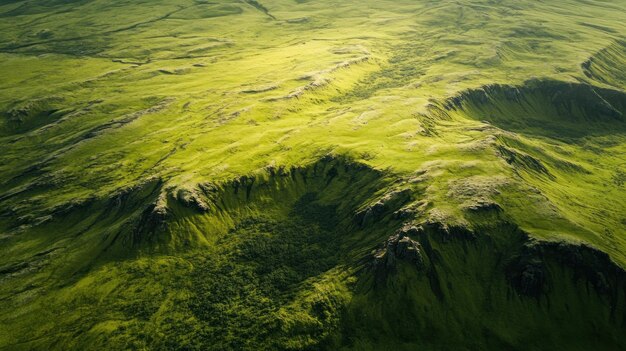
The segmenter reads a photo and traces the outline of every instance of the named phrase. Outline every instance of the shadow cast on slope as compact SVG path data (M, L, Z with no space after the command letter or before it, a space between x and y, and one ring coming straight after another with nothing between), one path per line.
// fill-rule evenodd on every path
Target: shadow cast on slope
M477 89L466 91L433 109L434 113L449 115L455 115L486 122L504 130L534 136L546 137L570 142L589 136L599 136L615 134L622 134L626 132L626 93L621 91L594 87L590 85L547 80L530 80L520 87L501 85L490 85Z

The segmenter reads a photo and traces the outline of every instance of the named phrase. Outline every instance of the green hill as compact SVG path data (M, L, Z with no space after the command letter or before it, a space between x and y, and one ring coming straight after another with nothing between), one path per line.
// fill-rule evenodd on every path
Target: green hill
M0 350L626 350L626 35L626 1L398 0L261 0L257 1L153 0L0 0Z

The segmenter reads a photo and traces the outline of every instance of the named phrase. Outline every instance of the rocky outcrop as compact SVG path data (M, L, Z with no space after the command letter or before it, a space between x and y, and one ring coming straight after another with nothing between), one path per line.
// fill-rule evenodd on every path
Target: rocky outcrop
M205 213L210 211L210 207L209 203L205 200L200 192L206 186L202 185L198 185L198 188L190 189L179 189L176 193L176 198L183 206L194 209L201 213Z
M482 199L475 202L468 204L462 208L468 211L475 212L500 212L502 209L500 205L494 201L484 200L482 200Z
M425 260L423 254L423 250L419 242L410 238L407 231L399 230L397 233L388 238L386 242L379 248L372 252L374 270L376 271L377 280L384 280L390 272L394 271L399 261L406 262L415 266L416 268L421 269L425 267Z
M394 190L384 195L383 197L373 204L356 213L355 220L359 226L366 226L374 222L379 220L388 213L396 210L411 199L411 193L410 189L405 189L401 190Z
M142 212L138 221L132 232L132 246L139 246L142 242L147 241L146 238L153 235L159 231L164 231L167 227L167 221L170 216L168 209L165 205L156 203L150 205Z

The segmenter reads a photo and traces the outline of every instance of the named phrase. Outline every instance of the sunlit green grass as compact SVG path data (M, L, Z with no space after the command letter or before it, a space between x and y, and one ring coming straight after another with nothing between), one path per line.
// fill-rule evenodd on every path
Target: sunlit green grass
M468 289L467 295L453 297L448 307L429 292L427 279L403 268L389 291L371 292L363 268L370 252L405 222L432 222L463 227L503 242L470 249L468 271L486 269L485 284L496 290L493 309L509 308L502 263L486 253L520 250L516 229L496 230L503 223L518 228L535 240L589 245L608 254L617 267L626 268L626 91L625 2L532 1L186 1L45 0L36 2L6 1L0 5L0 176L0 330L0 349L181 349L274 349L446 347L421 337L434 330L445 339L443 325L411 327L436 320L434 312L420 320L419 308L433 305L433 311L449 311L452 334L475 322L473 333L485 332L470 348L519 348L529 341L518 331L548 317L536 330L557 328L561 318L580 318L607 306L602 297L582 294L582 283L568 284L569 270L549 261L555 286L548 296L560 307L578 305L586 295L592 307L579 306L553 315L530 299L510 303L510 313L524 324L509 329L491 321L498 312L474 318L480 307L462 309L484 293L482 287L452 272L467 263L457 257L463 244L442 245L450 283ZM332 258L306 269L296 264L302 257L274 261L262 251L258 263L239 259L240 250L256 235L295 243L289 250ZM408 189L412 196L401 207L416 209L408 220L389 214L369 229L353 224L354 214L397 189ZM227 319L196 313L208 293L228 283L202 282L203 274L231 282L238 296L222 307ZM335 206L336 221L298 219L289 211L309 192L321 197L315 206ZM325 183L312 169L328 167L324 157L362 169ZM281 265L287 286L262 292L268 276L256 272L254 265ZM187 199L209 185L221 188L209 212L197 211ZM256 179L252 199L230 194L232 183L244 175ZM167 208L167 230L144 224L151 205ZM610 331L602 310L591 318L604 335L614 335L625 328L616 322ZM467 207L483 200L498 203L499 213L474 213ZM550 346L590 326L581 322L545 343ZM316 174L312 183L280 172L292 168ZM393 329L404 321L415 334L395 341ZM461 345L468 335L451 337L449 347ZM396 298L416 306L396 318L403 306ZM362 317L389 302L390 310ZM321 237L298 241L298 232ZM382 331L370 332L382 318ZM328 221L338 228L319 229ZM239 239L223 243L233 232ZM254 318L269 312L269 321ZM607 347L621 343L609 338Z

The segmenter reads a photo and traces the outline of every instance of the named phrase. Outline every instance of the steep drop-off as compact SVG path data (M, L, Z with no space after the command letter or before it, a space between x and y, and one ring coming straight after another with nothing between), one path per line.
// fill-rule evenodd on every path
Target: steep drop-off
M328 157L306 167L273 168L223 183L204 183L191 188L168 187L157 181L124 192L109 200L96 200L62 210L28 233L35 240L47 239L9 255L25 258L2 266L5 342L10 349L127 348L221 350L225 349L268 350L335 349L494 348L524 349L549 345L567 345L568 349L587 349L600 338L606 348L624 347L621 336L626 326L626 274L604 254L590 247L537 241L518 229L497 207L477 208L476 218L490 218L488 224L477 220L465 227L419 218L421 184L341 158ZM27 254L47 247L55 248L27 258ZM59 282L51 287L45 283L50 279ZM17 238L4 238L7 245ZM53 227L58 235L48 237Z
M487 122L507 131L568 141L583 137L626 132L626 94L620 90L613 90L595 87L587 84L544 80L532 80L519 87L499 85L491 85L467 91L447 101L443 106L442 114L459 114L465 117Z

